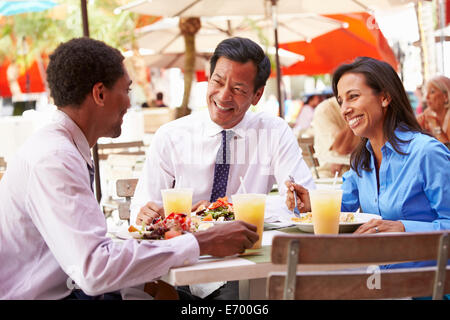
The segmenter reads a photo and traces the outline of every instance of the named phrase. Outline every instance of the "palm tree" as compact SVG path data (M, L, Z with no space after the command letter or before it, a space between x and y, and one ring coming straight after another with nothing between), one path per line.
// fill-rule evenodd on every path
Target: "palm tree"
M179 23L179 27L182 34L184 38L185 44L185 58L184 81L184 89L183 100L181 106L177 110L176 118L178 118L190 114L190 110L188 106L191 89L194 75L196 50L195 47L195 35L201 27L201 23L199 18L193 17L183 18L185 17L180 17Z

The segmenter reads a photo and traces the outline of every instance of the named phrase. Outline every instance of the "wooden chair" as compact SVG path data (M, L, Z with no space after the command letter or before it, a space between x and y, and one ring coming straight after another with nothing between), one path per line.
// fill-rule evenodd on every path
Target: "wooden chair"
M121 155L145 155L145 146L143 141L131 141L133 142L113 143L98 144L98 148L99 160L104 160L108 159L108 156L112 154Z
M119 218L123 220L128 220L129 222L130 216L130 210L131 198L134 194L138 180L139 179L120 179L116 181L116 192L119 197L125 197L125 202L120 202L118 205Z
M271 257L274 264L287 264L287 273L270 273L267 285L267 298L272 299L376 299L431 296L435 299L442 299L443 295L450 292L450 267L446 266L448 257L449 237L448 232L430 232L428 233L413 233L365 235L307 235L275 236L273 240ZM370 267L361 269L347 269L336 271L306 272L297 272L297 264L304 264L339 265L350 264L363 264ZM427 260L437 260L437 267L432 267L380 270L378 265L411 261L425 261Z
M298 140L299 145L302 150L302 156L306 163L309 167L314 169L314 172L317 178L319 178L319 176L317 168L319 167L319 163L318 159L314 156L315 152L314 147L314 138L312 137L305 138L299 137Z

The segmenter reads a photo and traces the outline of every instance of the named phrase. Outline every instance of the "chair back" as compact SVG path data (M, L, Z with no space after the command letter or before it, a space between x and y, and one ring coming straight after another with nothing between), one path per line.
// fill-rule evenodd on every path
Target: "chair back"
M286 264L287 272L270 274L267 287L267 295L269 299L374 299L428 296L432 295L434 299L442 299L444 293L450 293L450 267L446 267L448 258L449 236L447 232L429 232L425 233L412 233L361 235L346 234L340 235L309 235L275 236L273 240L271 257L274 264ZM437 260L437 267L411 268L385 270L381 271L378 265L426 260ZM364 268L314 272L296 272L299 265L335 265L328 268L336 270L336 265L349 264L362 264Z
M117 143L110 143L98 144L98 152L100 160L104 160L108 159L108 156L112 154L119 155L145 155L145 147L144 142L140 140L140 141L123 142Z
M301 148L303 158L308 166L309 167L314 169L314 172L316 176L316 178L320 178L318 172L317 168L319 167L319 162L316 156L315 155L314 142L314 138L312 137L305 138L299 137L298 140L299 147Z
M128 220L129 222L130 216L130 209L131 199L133 196L137 185L138 179L120 179L116 181L116 192L119 197L125 197L125 202L120 202L118 205L119 218L123 220Z

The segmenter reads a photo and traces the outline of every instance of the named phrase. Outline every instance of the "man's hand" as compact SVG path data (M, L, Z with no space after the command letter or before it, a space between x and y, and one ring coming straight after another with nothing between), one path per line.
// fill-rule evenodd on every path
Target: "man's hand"
M192 210L190 211L194 212L197 211L199 207L203 205L207 209L210 204L210 202L206 200L202 200L193 205Z
M193 233L199 243L200 251L200 255L204 255L207 254L218 257L223 257L232 255L242 253L247 249L251 248L255 242L259 239L256 226L239 220L229 223L216 225L206 230Z
M150 225L153 221L154 219L159 217L163 218L165 217L163 207L161 207L152 202L148 202L146 205L141 208L138 214L136 220L136 224L138 225L142 225L140 224L145 223L146 225Z
M297 196L297 202L298 208L301 213L310 212L311 210L311 206L310 201L309 194L308 190L300 185L295 184L287 180L285 183L287 187L286 200L286 204L289 210L293 210L295 206L294 194L293 192L295 189Z

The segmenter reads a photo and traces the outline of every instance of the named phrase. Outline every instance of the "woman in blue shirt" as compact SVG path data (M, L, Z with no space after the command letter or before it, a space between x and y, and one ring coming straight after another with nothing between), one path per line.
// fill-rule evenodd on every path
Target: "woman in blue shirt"
M423 132L416 119L402 83L394 69L387 63L370 58L362 57L349 64L341 65L334 74L332 84L334 93L341 107L341 112L354 134L361 137L361 142L352 154L350 162L351 168L343 177L343 188L342 211L356 211L360 206L363 212L379 214L383 219L374 219L360 226L354 233L401 232L410 232L450 229L450 153L447 147L431 136ZM291 210L294 206L293 189L297 192L300 212L310 211L309 192L301 186L285 182L289 190L286 203Z

